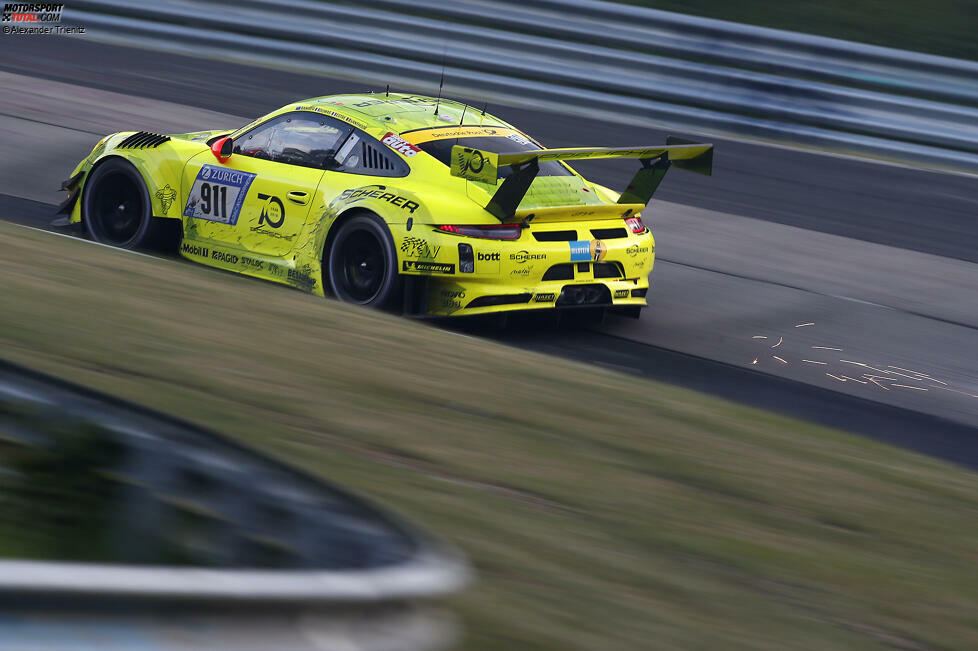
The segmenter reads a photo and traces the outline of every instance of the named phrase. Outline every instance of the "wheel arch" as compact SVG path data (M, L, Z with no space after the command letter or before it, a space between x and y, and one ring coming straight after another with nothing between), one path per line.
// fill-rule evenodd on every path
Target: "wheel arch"
M359 215L374 215L382 220L390 227L389 221L376 211L362 206L351 206L339 214L329 225L326 231L323 245L320 255L320 259L324 260L330 251L336 236L342 225Z
M391 283L385 291L388 295L377 306L387 310L393 307L391 303L393 298L399 303L403 290L397 248L396 236L389 220L376 211L364 206L356 206L348 208L338 215L331 223L325 237L320 260L320 270L324 292L332 293L334 297L340 298L337 288L332 286L332 277L331 264L337 239L347 224L360 217L374 218L371 220L379 223L379 227L386 230L391 255L389 259L392 271Z
M79 199L76 203L79 219L84 225L86 229L90 228L84 215L85 195L89 188L89 182L99 168L113 161L122 161L132 166L143 182L146 189L150 206L150 221L156 221L157 225L153 227L152 246L165 251L175 250L178 246L183 232L181 215L158 215L157 207L161 205L160 192L166 185L162 186L155 182L151 174L147 179L146 165L114 151L99 157L87 170L79 188ZM171 208L178 198L179 184L170 197L170 213L176 212Z

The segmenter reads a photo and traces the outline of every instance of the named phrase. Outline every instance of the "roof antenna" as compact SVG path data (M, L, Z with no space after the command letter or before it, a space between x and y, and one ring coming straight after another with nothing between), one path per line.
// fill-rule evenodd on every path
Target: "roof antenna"
M443 57L441 74L438 93L438 97L436 103L435 111L435 115L437 116L440 104L440 102L444 80L445 67L447 52L447 45L443 49Z
M386 86L385 96L389 98L390 86L389 82Z
M461 115L455 143L457 146L463 125L465 112L467 108L467 104L463 103L463 110Z
M488 104L487 100L484 104L484 107L481 113L482 117L485 117Z

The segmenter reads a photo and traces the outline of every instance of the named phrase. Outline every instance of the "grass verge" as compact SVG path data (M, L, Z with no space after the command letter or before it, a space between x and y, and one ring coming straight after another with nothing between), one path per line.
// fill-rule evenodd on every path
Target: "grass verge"
M304 469L350 486L416 519L464 548L476 566L480 581L454 601L468 628L467 649L806 648L973 648L978 631L977 545L978 475L881 444L664 385L458 335L205 268L133 255L0 222L0 356L212 427Z

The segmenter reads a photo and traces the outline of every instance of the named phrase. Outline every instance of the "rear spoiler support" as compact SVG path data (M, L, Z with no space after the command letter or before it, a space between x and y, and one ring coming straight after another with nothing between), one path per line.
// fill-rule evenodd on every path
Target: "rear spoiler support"
M512 217L515 213L519 205L539 171L539 158L534 158L529 161L513 165L513 173L504 180L502 184L494 194L485 208L490 213L502 222Z
M645 205L649 202L672 164L668 157L668 152L655 159L640 159L642 166L635 175L620 196L617 203L622 204L640 204Z
M618 204L648 204L671 165L708 176L712 173L713 146L673 137L668 137L666 146L634 148L587 148L552 150L538 150L499 154L456 145L451 150L451 175L494 185L498 182L498 170L500 166L511 166L513 171L491 197L485 209L503 223L513 217L539 171L540 161L610 158L631 158L640 160L642 166L618 199Z

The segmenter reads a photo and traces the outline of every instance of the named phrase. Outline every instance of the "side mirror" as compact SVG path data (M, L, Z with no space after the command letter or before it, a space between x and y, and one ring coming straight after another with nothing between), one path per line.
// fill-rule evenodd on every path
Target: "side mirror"
M229 136L218 139L211 146L211 151L220 163L224 163L229 159L232 154L233 148L233 139Z

